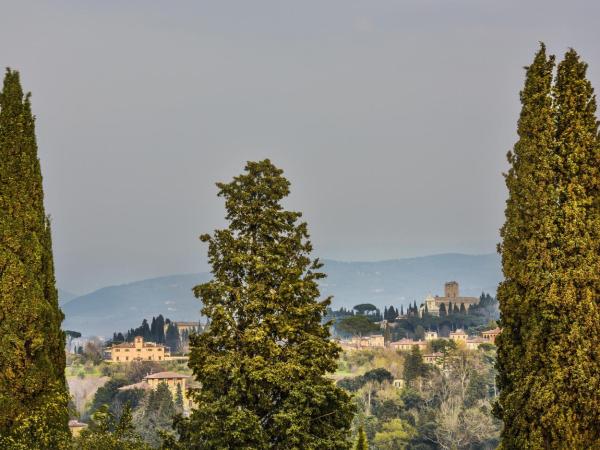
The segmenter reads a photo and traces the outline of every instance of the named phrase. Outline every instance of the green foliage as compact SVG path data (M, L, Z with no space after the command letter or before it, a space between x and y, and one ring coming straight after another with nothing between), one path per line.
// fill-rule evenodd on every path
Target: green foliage
M486 353L475 351L449 350L446 359L446 368L442 371L433 368L424 371L418 379L403 389L399 389L387 382L366 384L354 395L360 419L355 422L355 426L363 425L372 448L449 449L473 449L496 448L501 423L495 420L491 413L491 402L495 399L494 380L494 362ZM409 361L411 354L404 354L404 368Z
M170 351L173 353L180 351L181 341L178 329L171 321L168 325L165 336L165 340L167 347L169 347Z
M379 331L380 327L374 323L365 315L357 315L345 317L336 323L336 329L339 333L349 335L365 335Z
M289 193L289 183L269 160L247 163L246 172L229 183L218 183L219 196L224 197L229 227L201 237L208 244L213 280L195 288L194 292L204 302L202 312L210 321L207 332L191 337L190 366L201 386L194 394L197 405L189 420L180 422L178 429L182 440L191 448L221 449L234 448L275 449L294 448L319 449L346 448L353 409L348 394L326 377L326 373L335 371L340 348L329 337L328 325L321 322L330 300L319 301L318 280L325 276L319 270L323 264L310 258L312 247L308 239L307 224L299 222L301 213L283 210L281 202Z
M362 387L368 382L372 381L373 382L381 383L385 381L391 382L394 378L391 373L387 370L383 368L378 368L366 372L365 374L355 377L349 378L345 378L337 382L338 386L342 388L351 392L356 391Z
M177 413L175 404L173 400L173 395L166 383L160 383L156 390L151 391L139 409L139 420L136 421L136 428L145 441L155 447L159 445L162 440L160 431L171 432L174 418Z
M354 445L354 450L368 450L369 448L366 435L363 426L360 426L358 432L357 440L355 446Z
M31 111L30 95L23 95L18 73L7 69L0 101L0 268L0 384L0 435L5 442L12 441L4 447L22 444L31 448L62 448L68 432L68 398L65 377L65 335L59 327L64 317L58 306L58 295L55 286L50 223L44 209L41 168L37 155L34 118Z
M359 304L354 306L353 309L359 314L378 314L379 310L378 309L375 305L369 303L365 303L363 304Z
M376 434L373 442L377 449L386 450L403 450L407 448L411 441L417 434L415 429L411 424L404 420L396 418L382 424L382 430Z
M439 352L446 353L452 350L455 350L457 346L456 341L447 339L434 339L430 341L430 344L433 352L435 353Z
M178 384L175 399L175 404L177 411L177 413L183 413L184 403L182 388L181 389L181 384Z
M105 406L111 406L119 393L119 388L128 384L126 379L121 378L112 378L105 384L98 389L95 394L91 405L88 412L89 416L94 414Z
M139 435L135 433L132 418L131 408L127 404L118 422L110 412L107 405L103 405L94 414L88 427L82 431L80 437L74 440L74 448L78 450L149 450L152 448L145 443Z
M409 384L415 380L426 375L428 370L428 366L424 363L421 352L418 346L413 346L412 350L406 357L404 366L403 377L406 383Z
M522 109L518 127L519 140L508 157L511 166L506 178L509 195L506 206L506 221L501 231L502 239L501 251L504 279L498 290L503 331L497 339L500 398L495 412L505 423L502 444L504 448L594 448L600 446L600 351L597 343L600 338L600 226L599 147L595 100L590 82L586 78L586 66L571 49L560 64L553 84L554 56L547 56L543 44L526 74L525 86L521 94Z

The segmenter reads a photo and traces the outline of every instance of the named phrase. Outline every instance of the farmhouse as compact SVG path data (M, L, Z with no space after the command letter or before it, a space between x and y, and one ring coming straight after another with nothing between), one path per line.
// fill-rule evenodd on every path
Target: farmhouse
M149 342L145 342L142 336L136 336L133 342L125 342L113 345L107 350L110 356L107 362L121 362L144 361L163 361L169 359L170 355L169 351L165 345Z

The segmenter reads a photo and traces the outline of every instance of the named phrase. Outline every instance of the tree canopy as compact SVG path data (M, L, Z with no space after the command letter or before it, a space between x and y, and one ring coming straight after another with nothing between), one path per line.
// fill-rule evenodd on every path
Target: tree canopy
M498 289L502 331L497 340L500 397L495 414L504 421L502 446L508 448L594 448L600 445L600 350L597 343L600 339L600 152L595 98L591 84L586 78L587 67L574 50L568 51L554 74L554 56L548 56L543 44L526 72L525 86L521 94L522 108L517 130L519 138L508 158L510 166L506 179L509 194L506 205L506 221L501 231L502 243L500 247L504 279Z
M335 371L340 348L329 337L329 326L321 322L331 299L321 300L317 282L325 276L319 270L323 264L309 256L313 246L308 239L307 224L299 221L301 213L282 209L281 201L289 194L289 182L269 160L247 163L245 172L228 183L218 183L219 195L224 198L229 226L200 238L208 243L213 279L195 288L194 292L203 302L202 312L210 321L207 331L191 338L190 366L202 387L192 393L198 406L188 420L179 424L180 439L190 448L223 449L227 448L282 449L292 448L321 449L346 448L353 409L348 394L326 377L326 373Z
M50 222L45 212L41 170L37 152L34 117L31 110L30 94L23 95L18 72L7 69L0 98L0 268L0 378L0 447L7 448L21 444L28 448L64 448L70 440L67 406L68 396L65 378L65 335L60 328L64 316L58 306L58 295L55 284Z

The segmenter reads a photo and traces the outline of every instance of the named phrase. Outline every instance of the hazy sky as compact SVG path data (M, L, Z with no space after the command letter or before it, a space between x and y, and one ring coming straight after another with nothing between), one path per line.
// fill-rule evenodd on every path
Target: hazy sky
M588 75L600 90L600 1L375 0L259 1L72 1L32 2L3 0L0 27L0 64L20 70L25 90L32 90L48 211L52 215L57 276L61 288L83 293L102 286L165 274L206 270L206 249L196 237L224 224L222 200L216 197L215 181L226 181L241 171L245 161L270 157L293 182L288 207L305 212L318 256L347 260L371 260L449 252L485 253L494 251L503 217L505 153L513 145L524 71L541 39L560 56L573 45L590 65Z

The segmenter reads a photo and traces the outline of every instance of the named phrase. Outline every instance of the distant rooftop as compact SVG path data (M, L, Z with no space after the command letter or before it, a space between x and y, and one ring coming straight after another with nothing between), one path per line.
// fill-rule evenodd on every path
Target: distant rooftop
M163 371L165 372L160 372L152 374L147 375L144 379L144 380L151 379L177 379L190 378L190 376L188 375L178 373L170 371Z

